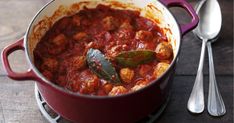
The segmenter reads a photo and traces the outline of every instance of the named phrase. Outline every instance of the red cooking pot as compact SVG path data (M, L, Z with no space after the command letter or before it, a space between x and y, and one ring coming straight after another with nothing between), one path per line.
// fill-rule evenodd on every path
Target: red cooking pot
M181 41L181 37L189 31L195 28L198 23L198 18L191 5L184 0L161 0L159 1L151 0L80 0L53 0L42 8L36 15L29 26L26 34L24 38L5 48L2 53L3 65L8 76L15 80L35 80L41 94L49 106L55 111L63 117L73 122L86 123L130 123L135 122L161 107L165 102L169 95L171 85L174 74L177 59L180 49ZM174 52L174 58L168 70L159 78L141 90L118 96L112 96L114 97L106 96L103 97L97 96L84 95L71 92L47 80L36 68L33 61L33 51L40 39L52 25L56 21L64 16L71 15L79 11L83 6L87 6L89 8L95 7L99 4L111 5L112 8L137 10L141 11L141 15L156 21L159 26L164 29L164 32L170 41ZM29 64L30 64L30 69L25 73L17 73L12 70L9 64L8 55L17 50L24 50ZM173 16L170 12L167 7L182 7L191 15L192 19L189 24L182 25L178 24Z

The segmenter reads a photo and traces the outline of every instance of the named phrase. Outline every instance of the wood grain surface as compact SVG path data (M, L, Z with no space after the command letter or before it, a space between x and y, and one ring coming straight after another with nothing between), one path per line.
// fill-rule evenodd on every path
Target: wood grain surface
M223 24L221 33L219 39L212 45L213 49L215 68L218 84L226 106L227 113L224 117L216 118L209 116L206 110L200 115L193 115L188 112L186 108L187 101L193 85L199 61L201 45L201 41L194 36L192 32L185 35L182 41L182 45L173 86L171 99L166 109L159 119L154 122L161 123L232 123L233 121L233 77L233 0L219 0L221 6L223 17ZM34 94L34 81L14 81L8 78L5 73L0 62L0 123L48 123L44 117L41 114L37 106ZM14 42L23 36L31 19L36 13L45 3L46 0L0 0L0 51L6 46ZM11 64L15 71L20 72L27 70L28 65L23 52L19 51L10 56ZM171 8L179 23L184 23L189 22L189 17L182 9L176 8ZM208 77L209 73L208 68L208 59L206 55L204 69L205 79L204 83L205 89L205 100L207 103L208 81ZM195 0L190 0L188 1L194 5L199 1ZM61 123L68 123L64 119Z

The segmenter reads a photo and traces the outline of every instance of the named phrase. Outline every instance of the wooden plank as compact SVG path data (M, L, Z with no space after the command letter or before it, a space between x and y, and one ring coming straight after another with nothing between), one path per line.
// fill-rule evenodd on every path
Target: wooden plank
M37 12L44 4L50 0L2 0L0 2L0 50L2 51L3 48L10 44L11 44L23 36L30 22L33 17ZM11 60L14 67L17 71L24 71L27 66L26 61L25 63L25 58L22 54L24 53L20 52L13 55L13 57L9 60ZM1 66L0 68L0 75L4 75L4 72L2 67ZM2 64L0 60L0 65L2 66Z
M31 20L40 8L44 5L45 5L46 1L50 1L48 0L19 0L21 1L15 0L1 0L0 3L0 12L1 10L0 17L0 25L1 23L0 32L1 30L0 36L1 46L5 46L10 43L16 41L14 40L23 36Z
M34 94L34 82L30 81L22 81L22 82L10 80L9 78L5 77L0 77L0 84L1 82L0 91L0 103L2 107L0 109L1 114L2 112L2 117L0 114L0 121L4 121L4 119L6 123L41 123L45 122L45 120L42 116L37 106Z
M195 78L195 76L176 76L174 82L172 90L172 94L170 102L168 106L163 114L158 121L160 123L171 123L173 120L173 123L233 123L233 77L231 76L218 76L217 79L220 90L221 93L226 107L227 112L225 116L218 118L210 117L207 111L208 85L208 76L205 76L204 86L205 96L205 110L202 114L198 115L194 115L190 113L189 112L186 108L188 99L193 86L193 82Z
M5 121L3 110L2 105L0 100L0 123L4 123Z

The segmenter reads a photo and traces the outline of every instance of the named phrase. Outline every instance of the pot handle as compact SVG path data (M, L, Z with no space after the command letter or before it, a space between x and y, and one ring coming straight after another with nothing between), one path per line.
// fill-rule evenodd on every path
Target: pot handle
M199 21L199 20L198 16L193 8L189 3L184 0L158 0L166 6L169 7L181 7L183 8L191 15L192 19L190 23L183 25L180 24L180 27L182 35L184 35L188 32L194 29L197 25Z
M12 53L17 50L22 50L24 51L25 49L23 45L24 38L23 38L19 40L15 43L11 45L10 45L3 49L1 56L2 58L3 68L4 68L6 72L8 77L15 80L37 80L37 76L36 75L33 71L34 70L30 69L26 72L24 73L18 73L14 72L11 68L8 60L8 56Z

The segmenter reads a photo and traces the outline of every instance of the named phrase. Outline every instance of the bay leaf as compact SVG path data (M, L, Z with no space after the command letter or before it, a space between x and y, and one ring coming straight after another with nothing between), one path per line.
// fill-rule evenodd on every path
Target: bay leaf
M138 65L150 62L154 60L155 58L155 53L154 51L146 50L135 50L137 51L132 51L122 52L115 57L115 61L119 64L124 67L136 67Z
M93 48L89 49L86 56L88 65L91 71L97 75L98 77L106 80L111 82L115 84L121 83L121 81L118 74L117 73L111 62L105 58L104 54L100 53L102 52L96 49L91 49Z

